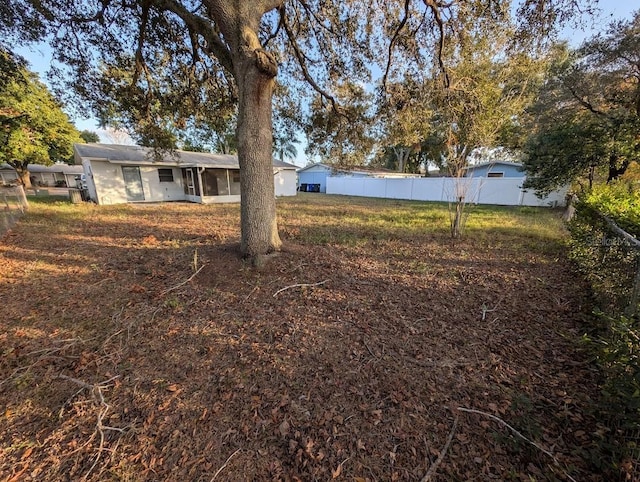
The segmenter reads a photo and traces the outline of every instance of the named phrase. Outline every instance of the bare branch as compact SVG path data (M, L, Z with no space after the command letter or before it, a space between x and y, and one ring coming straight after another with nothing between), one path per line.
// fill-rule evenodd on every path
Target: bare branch
M207 265L205 264L204 264L199 268L187 279L179 284L165 290L160 293L160 295L163 295L168 293L186 284L196 277L195 276Z
M228 457L224 464L218 469L211 480L211 482L213 482L217 477L226 467L234 456L240 452L242 451L242 449L238 449Z
M404 15L402 19L390 41L388 48L388 54L386 67L385 72L382 79L382 89L386 92L386 84L390 68L391 68L392 60L393 49L396 41L399 35L405 26L408 20L409 16L410 0L405 0L404 7Z
M318 286L324 284L328 281L330 280L327 279L320 282L307 284L309 283L296 284L284 287L280 289L273 294L273 297L275 297L280 293L286 290L297 287L313 287Z
M341 111L335 98L324 89L318 85L311 75L308 69L305 58L296 41L295 36L286 20L286 15L283 7L281 7L280 12L282 23L293 50L296 59L301 69L304 79L310 84L312 88L322 96L331 102L331 104L334 110L339 113Z
M154 2L154 6L162 10L170 11L179 17L192 30L199 33L205 40L207 44L205 50L215 56L223 67L233 73L233 63L230 51L228 47L222 40L215 28L215 25L209 20L191 12L180 3L174 0L158 0Z
M489 413L478 410L465 408L463 407L458 407L457 410L464 412L482 415L487 417L499 423L504 426L510 430L516 435L533 446L552 459L556 465L560 466L558 459L550 452L546 450L539 445L528 438L506 422L500 418L496 416ZM563 471L567 478L573 482L576 482L574 478L569 475L566 471Z
M421 482L429 482L436 471L438 467L442 462L448 450L451 443L457 427L458 421L458 416L456 416L451 430L448 436L445 444L443 448L440 452L438 457L434 463L430 466L426 474L421 480Z
M435 20L438 26L439 32L438 59L439 66L444 76L444 85L447 89L450 85L450 80L443 61L443 54L445 41L444 22L441 16L441 8L449 6L451 4L444 5L434 0L424 0L426 6L432 11Z
M279 16L278 26L277 24L276 28L262 44L263 49L266 48L271 41L276 38L280 31L282 27L283 23L283 10L279 8L278 12Z
M572 86L565 82L563 82L564 85L577 102L583 107L594 114L611 120L613 119L605 113L597 109L592 103L587 100L577 92Z

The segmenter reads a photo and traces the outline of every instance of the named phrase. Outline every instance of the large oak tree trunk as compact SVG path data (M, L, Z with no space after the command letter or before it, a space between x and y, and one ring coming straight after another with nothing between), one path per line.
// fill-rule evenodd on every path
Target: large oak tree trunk
M277 67L272 56L258 49L246 53L236 69L236 79L239 97L237 134L238 144L238 154L241 176L241 251L245 256L253 257L279 250L282 244L279 236L277 227L272 150L272 98Z

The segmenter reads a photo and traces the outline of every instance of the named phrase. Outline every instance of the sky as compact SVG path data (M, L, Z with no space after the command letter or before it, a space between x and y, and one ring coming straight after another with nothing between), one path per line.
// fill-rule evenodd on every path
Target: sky
M586 39L600 32L604 32L609 24L615 20L630 19L635 11L640 10L640 0L599 0L599 7L601 11L595 18L586 21L584 26L578 28L568 25L560 31L560 38L568 40L573 47L577 47ZM16 48L15 52L21 55L29 62L31 70L39 73L42 80L47 84L46 73L50 66L51 58L51 52L48 46L41 44L31 48L27 47ZM113 142L107 136L106 132L99 130L97 122L88 111L87 116L83 117L73 116L72 120L79 130L90 130L99 134L102 142ZM296 159L291 162L299 166L305 166L308 160L305 155L305 143L300 143L296 145L298 152Z

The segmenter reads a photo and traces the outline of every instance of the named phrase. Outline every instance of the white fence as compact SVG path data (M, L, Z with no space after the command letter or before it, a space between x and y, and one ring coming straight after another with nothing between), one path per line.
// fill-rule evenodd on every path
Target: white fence
M332 194L397 199L428 201L439 201L450 202L463 195L467 203L523 206L561 206L565 205L566 188L552 193L542 199L537 197L534 191L522 189L523 178L411 178L406 179L388 178L356 178L344 176L328 176L327 181L327 194Z

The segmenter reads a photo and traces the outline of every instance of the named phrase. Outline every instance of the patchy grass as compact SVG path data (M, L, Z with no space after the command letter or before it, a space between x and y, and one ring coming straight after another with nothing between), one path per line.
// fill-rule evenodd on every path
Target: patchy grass
M10 480L246 480L421 480L431 467L441 480L601 480L606 476L594 461L597 434L604 430L589 414L597 379L576 344L588 303L563 255L563 235L557 211L480 207L472 210L464 239L449 239L446 205L304 194L278 203L284 251L262 270L252 269L237 256L239 205L171 204L100 207L88 204L34 202L27 216L0 243L0 319L5 320L0 340L0 401L6 410L0 420L0 476ZM508 423L552 456L531 445L488 415ZM462 412L459 407L482 412Z

